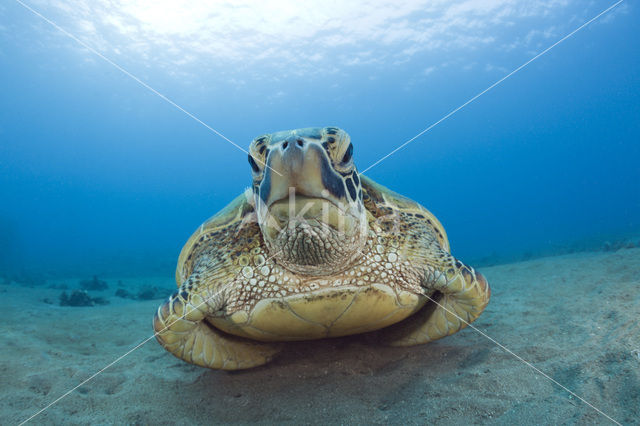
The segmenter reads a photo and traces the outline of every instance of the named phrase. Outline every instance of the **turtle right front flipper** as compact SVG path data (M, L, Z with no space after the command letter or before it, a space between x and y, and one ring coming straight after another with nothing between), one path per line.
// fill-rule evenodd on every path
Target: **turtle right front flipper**
M253 341L221 332L205 321L206 311L209 307L207 303L199 300L190 302L189 293L185 291L184 287L179 291L175 291L164 304L159 307L154 317L153 324L156 338L163 347L177 357L191 363L210 368L230 370L250 368L267 363L279 351L277 345L267 344Z

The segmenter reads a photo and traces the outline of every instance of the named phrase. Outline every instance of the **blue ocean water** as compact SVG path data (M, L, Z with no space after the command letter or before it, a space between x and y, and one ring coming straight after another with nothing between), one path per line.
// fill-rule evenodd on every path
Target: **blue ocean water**
M361 171L609 6L605 1L457 3L373 7L300 5L284 13L281 2L246 8L231 4L158 4L155 8L134 2L105 4L31 1L37 11L242 147L262 133L311 126L340 126L352 136L357 166ZM193 230L251 184L247 155L15 1L0 5L0 241L2 270L40 270L53 274L172 273L179 250ZM628 1L557 46L366 173L372 179L422 203L438 217L447 229L454 253L462 259L492 263L577 249L600 249L606 242L636 241L640 228L640 10Z
M639 288L640 218L640 10L637 2L561 0L264 1L142 0L5 0L0 6L0 310L4 316L0 331L1 424L180 424L242 423L341 424L599 424L607 420L637 423L640 392ZM199 368L175 358L154 341L152 318L171 291L178 254L193 231L251 184L251 169L244 149L259 134L313 126L337 126L350 133L357 167L373 180L423 204L444 224L454 256L483 271L492 289L491 301L475 325L436 342L410 348L386 347L369 335L292 343L267 366L234 373Z

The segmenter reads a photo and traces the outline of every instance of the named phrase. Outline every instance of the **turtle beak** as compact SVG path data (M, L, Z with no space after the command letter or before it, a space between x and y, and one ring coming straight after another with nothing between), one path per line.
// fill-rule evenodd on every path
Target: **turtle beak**
M264 177L259 188L259 196L267 207L271 207L275 202L290 198L292 191L298 196L326 199L337 206L348 206L344 184L341 176L334 171L327 154L320 144L295 135L280 142L271 149L267 162L270 168L266 168ZM271 169L276 170L278 174L274 173Z

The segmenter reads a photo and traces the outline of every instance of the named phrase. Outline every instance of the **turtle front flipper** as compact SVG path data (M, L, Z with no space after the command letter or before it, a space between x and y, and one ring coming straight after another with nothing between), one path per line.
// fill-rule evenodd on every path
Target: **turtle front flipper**
M189 301L189 295L184 291L176 291L164 304L159 307L154 317L153 324L157 340L164 348L177 357L186 361L200 366L217 369L233 370L251 368L267 363L279 351L277 346L248 340L221 332L208 323L205 319L206 315L203 309L209 306L203 301Z
M383 330L383 338L392 346L408 346L426 343L452 334L464 328L476 319L483 311L489 302L490 294L490 288L483 275L446 253L445 267L434 269L428 268L425 275L424 283L425 293L430 299L422 309L412 316L400 323Z

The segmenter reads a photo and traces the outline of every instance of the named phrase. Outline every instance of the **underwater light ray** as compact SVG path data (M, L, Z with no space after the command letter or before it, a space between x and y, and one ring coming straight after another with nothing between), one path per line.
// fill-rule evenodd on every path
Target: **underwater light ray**
M20 0L14 0L19 4L54 27L55 28L87 49L147 89L179 110L197 122L246 154L249 154L247 150L243 148L215 129L161 93L142 80L131 73L77 37L67 31ZM261 161L256 160L277 174L281 176L280 173Z
M359 173L360 175L366 172L405 147L412 142L471 103L534 61L548 52L552 49L584 28L622 3L625 0L620 0L610 6L553 44L506 75L447 114L384 156L369 166Z

